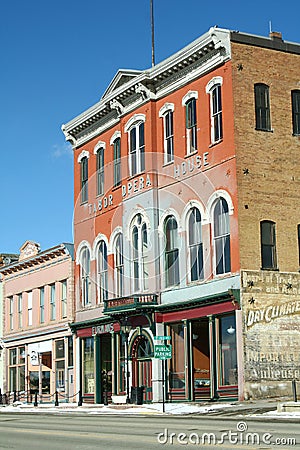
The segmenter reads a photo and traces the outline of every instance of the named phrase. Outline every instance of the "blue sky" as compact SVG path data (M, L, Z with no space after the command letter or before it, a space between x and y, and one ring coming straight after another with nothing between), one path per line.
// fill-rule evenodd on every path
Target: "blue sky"
M95 0L80 1L76 0L2 0L0 7L0 35L1 57L0 73L1 125L1 213L0 252L17 253L25 240L33 240L41 244L43 250L62 242L72 242L73 188L73 170L72 149L65 141L61 126L98 101L119 68L145 69L151 66L150 0L107 1ZM286 41L300 42L299 15L299 1L289 0L283 2L254 0L250 2L230 1L201 2L197 0L153 0L155 19L155 43L156 63L161 61L192 41L215 25L221 27L264 36L268 36L270 20L274 31L281 31Z

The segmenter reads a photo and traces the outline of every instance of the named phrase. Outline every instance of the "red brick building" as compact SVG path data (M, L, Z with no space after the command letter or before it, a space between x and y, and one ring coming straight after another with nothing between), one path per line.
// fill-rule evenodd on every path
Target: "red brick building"
M299 61L300 45L284 42L278 32L266 38L220 29L215 27L168 59L145 71L119 70L98 103L62 127L74 150L74 229L76 258L75 277L76 314L73 329L77 336L79 368L77 381L85 399L101 403L105 390L114 395L127 394L133 388L144 386L144 401L159 401L162 396L162 377L168 401L254 397L289 394L291 380L300 378L297 370L299 333L295 324L299 319L299 212L297 208L300 174L295 158L299 151L300 119ZM171 358L163 364L154 354L158 336L170 336ZM287 341L292 338L291 358L282 367ZM274 336L279 330L280 338L274 354Z

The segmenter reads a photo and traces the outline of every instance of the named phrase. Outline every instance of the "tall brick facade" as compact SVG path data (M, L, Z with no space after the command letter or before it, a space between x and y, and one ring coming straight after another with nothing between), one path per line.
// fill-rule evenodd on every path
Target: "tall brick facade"
M154 354L156 335L169 335L173 354L165 367L166 392L169 400L184 400L262 397L276 395L291 395L291 379L299 379L298 365L299 341L299 271L298 226L300 222L298 203L300 177L298 159L300 140L300 45L284 42L278 32L267 38L214 28L171 57L146 71L119 71L98 103L64 126L63 132L74 148L74 184L75 288L76 310L73 329L77 336L78 352L83 362L77 374L78 386L90 401L100 402L103 397L103 373L110 374L109 395L129 394L129 387L145 386L144 401L161 400L161 366ZM84 361L94 359L96 370L87 370ZM125 323L130 329L130 334L122 332ZM292 347L287 355L288 342ZM120 179L115 181L119 169Z

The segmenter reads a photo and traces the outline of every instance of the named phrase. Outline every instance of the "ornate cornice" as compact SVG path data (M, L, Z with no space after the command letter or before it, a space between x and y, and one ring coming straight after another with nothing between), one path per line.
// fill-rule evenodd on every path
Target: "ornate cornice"
M61 127L66 139L70 141L74 148L78 147L118 122L122 116L131 112L141 105L151 100L156 100L199 76L226 61L230 58L230 31L216 28L211 28L208 32L175 54L150 69L143 71L119 71L107 89L99 102L74 119Z

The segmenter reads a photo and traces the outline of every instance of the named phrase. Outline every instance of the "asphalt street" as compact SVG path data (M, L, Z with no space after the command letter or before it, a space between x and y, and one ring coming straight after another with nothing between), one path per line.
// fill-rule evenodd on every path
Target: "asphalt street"
M154 416L150 415L126 416L117 416L66 414L60 415L13 413L0 414L0 449L45 450L84 450L105 449L109 450L132 449L187 448L194 448L255 449L279 448L300 449L300 431L299 420L294 423L263 418L255 419L245 416L229 417L204 417L200 415L186 416Z

